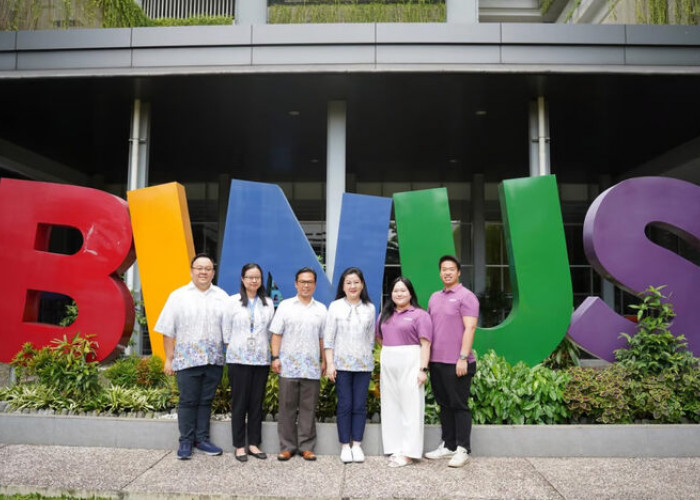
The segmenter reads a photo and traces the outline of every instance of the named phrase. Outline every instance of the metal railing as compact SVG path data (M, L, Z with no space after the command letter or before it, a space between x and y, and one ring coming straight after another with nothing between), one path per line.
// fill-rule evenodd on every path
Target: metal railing
M234 16L234 0L142 0L142 9L147 16L154 19L161 18L185 18L195 16Z

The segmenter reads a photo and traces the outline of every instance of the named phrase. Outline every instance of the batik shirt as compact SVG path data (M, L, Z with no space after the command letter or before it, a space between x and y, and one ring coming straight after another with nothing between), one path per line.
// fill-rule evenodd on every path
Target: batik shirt
M225 310L229 298L225 291L213 284L205 291L201 291L191 282L186 285L173 291L168 298L155 326L155 330L165 336L176 339L172 365L174 371L211 364L216 365L224 365L224 355L223 334Z
M371 303L350 304L347 299L343 298L333 301L329 306L325 324L324 341L324 349L333 349L333 358L336 370L344 371L372 371L374 364L373 352L375 332L375 306Z
M325 305L312 299L308 305L303 304L297 297L284 300L280 303L270 326L270 331L274 334L282 335L279 357L281 364L281 376L285 378L293 378L320 379L321 375L320 350L320 339L322 339L327 311Z
M234 364L259 365L270 365L270 337L269 328L274 312L272 300L266 297L263 301L257 297L252 301L249 297L247 306L241 305L241 294L234 294L229 300L224 337L224 341L227 345L226 354L226 362Z

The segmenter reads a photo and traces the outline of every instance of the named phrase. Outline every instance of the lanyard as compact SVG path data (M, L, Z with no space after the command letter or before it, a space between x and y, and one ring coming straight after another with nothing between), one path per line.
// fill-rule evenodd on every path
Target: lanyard
M250 324L250 333L252 334L254 331L254 315L256 306L258 299L257 295L251 305L251 301L249 299L248 303L248 307Z

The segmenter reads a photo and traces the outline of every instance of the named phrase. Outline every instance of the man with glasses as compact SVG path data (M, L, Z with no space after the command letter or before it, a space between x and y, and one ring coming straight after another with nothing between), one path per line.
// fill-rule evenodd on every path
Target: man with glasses
M215 273L213 260L206 254L200 253L191 262L191 282L170 294L155 326L155 330L163 335L166 360L164 370L167 375L176 375L179 392L178 421L180 435L177 459L184 460L191 458L193 446L206 455L221 455L222 449L211 443L209 435L211 407L217 386L222 376L224 360L223 329L228 293L211 283Z
M272 370L279 375L279 401L278 434L280 442L279 461L289 460L295 453L300 453L305 460L314 461L316 457L313 450L316 442L315 411L319 396L321 375L326 367L322 360L323 346L323 333L327 309L323 304L314 300L313 295L316 285L316 273L312 268L305 267L297 271L295 279L296 296L281 302L270 326L273 335L271 340Z
M467 463L470 451L470 438L472 423L472 416L468 404L471 382L476 370L476 364L472 348L479 312L479 303L477 297L469 290L460 284L461 264L457 258L447 254L439 259L439 274L445 288L433 293L429 301L428 311L433 325L433 335L431 347L430 366L431 382L435 399L440 407L440 418L443 441L437 449L425 454L427 459L437 459L450 458L448 467L462 467Z

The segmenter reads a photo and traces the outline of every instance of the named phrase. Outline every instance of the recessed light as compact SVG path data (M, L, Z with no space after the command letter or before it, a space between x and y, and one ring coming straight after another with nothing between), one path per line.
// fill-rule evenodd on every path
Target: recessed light
M477 110L475 113L476 116L485 116L487 113L487 111L485 110Z
M300 115L300 111L296 110L291 110L288 112L289 116L298 116Z

